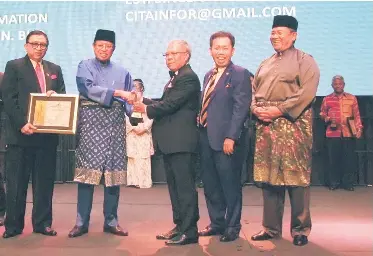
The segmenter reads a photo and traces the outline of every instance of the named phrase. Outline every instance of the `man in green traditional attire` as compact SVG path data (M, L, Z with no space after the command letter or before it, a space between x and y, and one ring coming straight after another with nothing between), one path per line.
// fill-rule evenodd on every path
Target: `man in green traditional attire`
M270 40L276 53L261 63L255 75L253 90L252 112L257 116L258 120L256 127L256 146L254 160L254 180L262 188L264 205L263 222L263 231L252 236L251 240L266 240L282 236L282 219L284 210L285 192L288 189L291 205L291 233L294 245L301 246L307 244L311 228L311 220L309 207L310 201L310 184L312 153L312 112L311 105L315 97L319 81L320 74L318 66L312 56L294 47L297 36L298 22L293 16L279 15L274 17Z

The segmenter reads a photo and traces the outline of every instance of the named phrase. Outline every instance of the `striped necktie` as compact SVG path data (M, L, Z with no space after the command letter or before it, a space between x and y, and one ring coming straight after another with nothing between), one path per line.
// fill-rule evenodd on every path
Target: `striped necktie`
M208 126L207 125L207 114L208 116L207 109L210 102L211 95L215 87L215 82L218 71L216 68L215 68L212 73L208 83L206 87L206 92L203 99L202 106L200 114L200 124L204 127Z

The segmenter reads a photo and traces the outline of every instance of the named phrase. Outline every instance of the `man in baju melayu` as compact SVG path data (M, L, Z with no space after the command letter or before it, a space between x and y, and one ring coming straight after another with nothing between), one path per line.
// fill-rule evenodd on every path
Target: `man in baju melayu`
M98 29L93 44L95 58L84 60L79 63L76 79L78 89L80 96L80 103L77 132L76 163L74 181L78 182L78 195L76 223L68 236L72 238L88 233L90 216L92 206L94 186L104 183L104 222L103 231L121 236L127 236L128 232L119 225L117 213L120 190L120 185L126 184L125 131L125 114L129 115L132 107L128 104L131 100L131 93L133 86L133 80L130 74L126 69L110 60L115 48L115 35L114 31ZM114 101L114 97L120 97L128 102L124 105Z
M275 51L273 55L261 63L254 78L253 92L252 113L257 116L259 120L256 125L256 146L254 160L254 181L262 187L264 208L263 219L263 231L252 236L251 240L266 240L282 236L282 219L284 210L285 192L288 191L291 205L291 233L294 245L302 246L308 243L308 236L311 230L311 219L309 206L310 202L310 184L312 153L312 110L311 105L315 98L320 76L320 72L317 64L312 56L294 47L297 36L298 21L293 17L285 15L274 16L270 40Z

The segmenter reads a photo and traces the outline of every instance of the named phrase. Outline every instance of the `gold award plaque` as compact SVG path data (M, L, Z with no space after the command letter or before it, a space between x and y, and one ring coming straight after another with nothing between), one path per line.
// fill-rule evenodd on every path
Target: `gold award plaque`
M75 134L76 130L77 116L78 111L79 97L78 95L59 94L52 94L49 98L45 94L31 93L30 95L30 99L28 117L28 121L32 124L37 127L36 133L45 133L68 134Z

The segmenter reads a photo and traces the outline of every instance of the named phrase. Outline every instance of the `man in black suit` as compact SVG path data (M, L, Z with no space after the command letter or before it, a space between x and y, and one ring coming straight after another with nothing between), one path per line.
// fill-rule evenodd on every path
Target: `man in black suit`
M149 118L154 119L153 127L152 129L155 148L164 154L164 159L166 175L172 206L173 214L173 220L177 227L166 233L157 235L157 239L166 240L166 245L182 245L194 243L198 243L198 238L197 221L199 220L198 201L197 193L194 180L194 159L198 141L198 133L196 123L196 119L199 103L200 83L197 76L188 63L191 56L190 48L187 42L182 40L174 40L169 43L165 56L167 66L170 70L171 79L166 85L161 100L156 103L146 99L142 101L149 106L145 106L142 102L134 105L134 111L141 112L146 112Z
M30 93L44 93L48 96L54 93L65 93L65 87L61 67L43 59L47 51L49 43L47 35L41 31L31 31L26 38L25 49L27 53L25 57L9 61L6 65L5 72L1 88L3 98L4 108L7 118L5 142L6 144L5 163L7 196L7 212L5 220L5 231L2 237L7 238L17 236L23 232L28 184L31 172L32 176L33 199L32 222L34 232L49 236L54 236L58 233L52 228L52 200L55 176L56 160L56 150L59 136L51 134L43 134L35 133L37 128L27 121L27 112Z
M6 208L6 198L4 186L3 181L2 173L0 171L0 226L3 226L4 224L4 219ZM0 89L1 87L1 83L3 78L3 74L4 73L0 72ZM0 94L0 100L1 98L1 92Z

